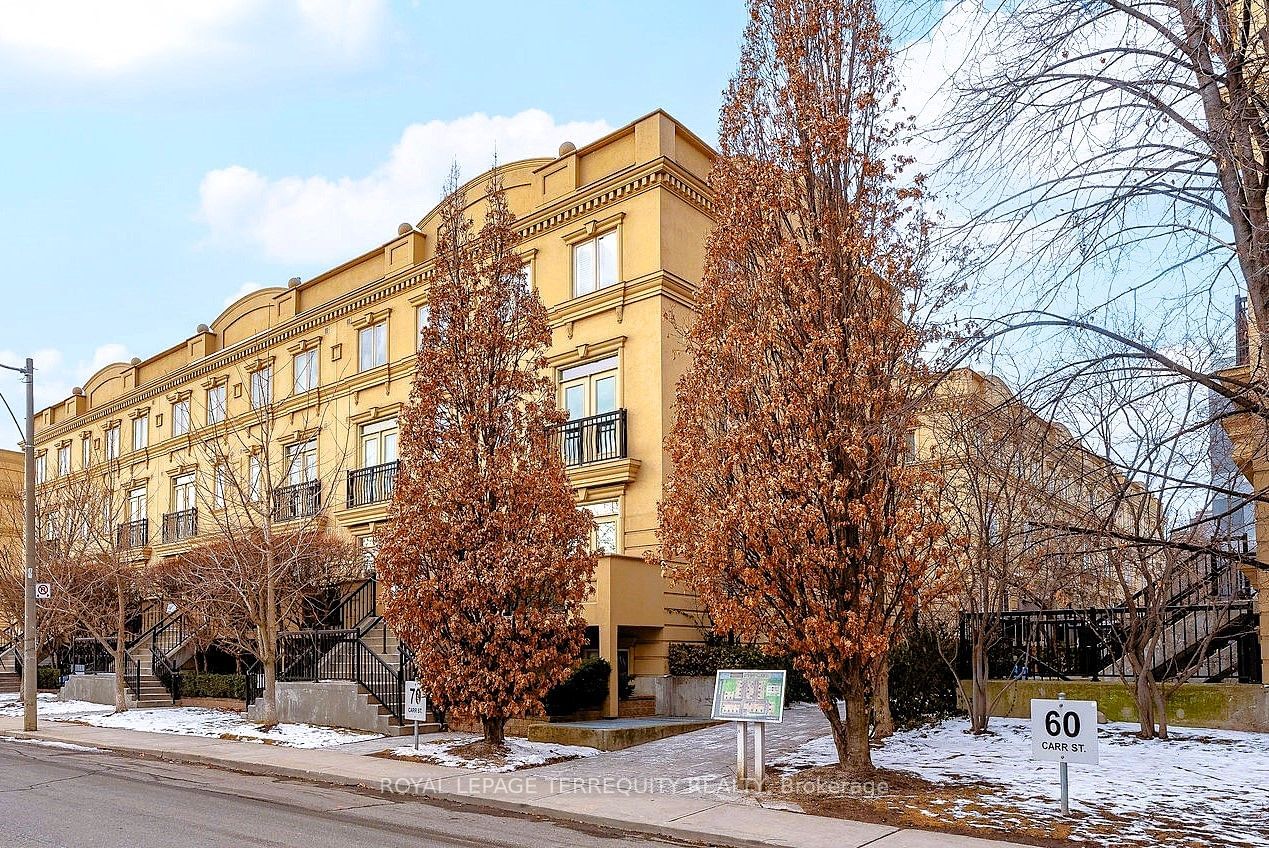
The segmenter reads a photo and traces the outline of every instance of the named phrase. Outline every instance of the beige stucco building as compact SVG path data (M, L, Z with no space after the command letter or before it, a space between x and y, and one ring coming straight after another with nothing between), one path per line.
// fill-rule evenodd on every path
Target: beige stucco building
M198 540L223 482L196 447L211 434L242 433L241 445L263 438L277 450L243 449L230 459L245 478L256 479L261 456L270 464L277 507L291 517L320 513L334 526L370 547L372 531L386 516L396 458L396 416L408 398L419 328L427 320L426 281L431 271L438 217L434 209L361 254L315 277L250 293L161 353L102 368L69 397L37 413L37 478L47 487L74 475L107 474L118 495L117 540L139 563L170 556ZM549 309L553 334L549 365L571 419L559 436L578 503L592 510L598 523L596 545L604 549L586 612L595 651L638 678L665 673L668 642L697 639L692 600L669 585L641 555L654 545L665 467L663 445L682 359L672 317L688 315L701 274L705 241L711 220L706 178L714 153L704 142L660 110L579 149L565 142L558 156L500 166L509 204L518 217L528 275ZM484 175L472 181L473 216L478 219ZM609 713L617 711L616 674L610 683Z

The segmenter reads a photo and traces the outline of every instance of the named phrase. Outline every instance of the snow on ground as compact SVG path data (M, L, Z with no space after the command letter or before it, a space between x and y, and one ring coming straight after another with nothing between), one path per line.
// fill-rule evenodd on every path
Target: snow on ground
M987 784L981 795L956 794L926 814L968 826L999 831L1022 825L1070 823L1071 837L1108 845L1188 846L1198 844L1269 846L1269 734L1172 727L1170 741L1145 741L1134 738L1135 724L1111 723L1099 727L1099 766L1070 765L1071 820L1062 819L1059 808L1058 764L1032 761L1028 720L992 718L990 735L976 737L967 733L968 721L956 718L927 728L897 734L873 752L877 767L913 772L932 782L949 785ZM830 736L809 741L773 765L784 772L837 762Z
M421 742L417 751L412 745L397 747L384 753L391 757L414 759L444 766L464 768L488 772L508 772L548 764L594 756L600 752L596 748L549 743L535 742L513 737L506 737L508 752L505 758L495 761L485 758L477 758L456 750L480 741L482 737L475 735L462 735L443 739Z
M64 701L58 700L57 695L49 693L37 694L37 715L41 717L58 718L65 716L80 716L91 713L113 713L114 706L74 700ZM0 717L19 717L23 715L23 705L16 694L8 693L0 702Z
M19 744L29 744L72 751L85 752L96 752L101 749L64 742L54 740L32 739L7 736L0 736L0 741Z
M73 717L64 715L60 720L75 720L93 726L137 731L166 733L257 742L309 749L323 748L381 738L379 734L345 729L299 724L283 723L266 732L258 724L233 711L194 707L132 709L122 713L101 714L97 713Z

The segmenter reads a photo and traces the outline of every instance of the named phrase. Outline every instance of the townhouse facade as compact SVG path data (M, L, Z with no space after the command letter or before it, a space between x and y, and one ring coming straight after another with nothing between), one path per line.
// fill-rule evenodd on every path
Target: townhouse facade
M37 414L37 480L45 489L77 475L102 475L117 496L108 520L120 546L140 564L172 556L199 542L223 496L221 473L196 447L213 433L243 447L228 458L236 479L269 480L280 519L321 515L330 527L361 545L372 570L374 528L386 519L397 461L397 418L409 395L420 329L428 319L426 296L439 219L434 209L415 223L405 222L388 241L316 277L248 293L190 336L155 356L106 366L68 397ZM578 503L596 517L595 547L602 551L591 600L585 604L590 652L604 657L648 692L651 676L665 673L668 643L701 638L694 600L665 581L642 554L654 545L674 387L684 363L674 322L690 316L711 218L706 180L714 153L706 143L659 110L583 147L564 141L557 157L516 162L497 168L520 228L526 273L549 309L552 332L549 367L570 420L556 435ZM473 218L478 221L486 173L466 185ZM616 715L618 675L613 674L607 710Z

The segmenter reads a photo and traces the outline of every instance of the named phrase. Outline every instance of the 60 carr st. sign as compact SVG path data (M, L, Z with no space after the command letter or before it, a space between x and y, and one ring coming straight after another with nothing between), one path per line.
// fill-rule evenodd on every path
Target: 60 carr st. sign
M1094 765L1098 763L1097 724L1097 705L1095 701L1078 701L1033 699L1031 705L1032 757L1038 760Z

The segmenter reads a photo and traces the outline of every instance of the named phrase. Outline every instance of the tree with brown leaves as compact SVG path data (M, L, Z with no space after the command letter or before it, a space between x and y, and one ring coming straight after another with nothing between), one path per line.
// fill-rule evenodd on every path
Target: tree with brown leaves
M586 545L593 520L577 507L561 459L547 428L564 420L556 406L554 385L543 369L550 335L546 309L535 291L528 289L514 220L496 172L485 190L483 226L476 233L464 193L452 176L442 207L434 272L429 285L430 322L423 332L409 404L401 415L401 458L389 525L381 536L376 568L387 587L385 616L403 641L415 650L420 676L434 702L447 710L481 720L486 744L503 745L506 719L539 709L540 699L567 674L582 648L585 626L581 607L597 561Z
M719 220L709 239L697 322L686 334L692 365L677 387L678 418L666 445L674 466L661 509L663 554L669 573L697 590L716 628L765 643L805 674L830 725L840 761L862 771L870 768L869 707L897 623L911 610L930 563L931 543L942 533L923 473L903 463L904 444L929 376L918 354L929 336L917 314L937 292L924 271L926 232L921 181L903 178L905 160L894 152L904 126L887 118L894 97L890 47L873 4L864 0L753 0L738 72L728 88L721 116L720 153L711 180Z

